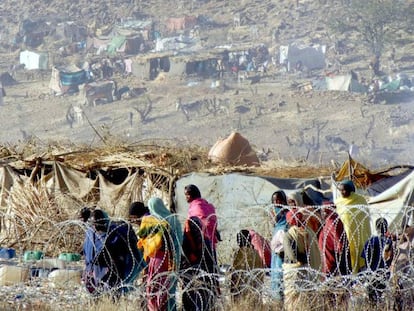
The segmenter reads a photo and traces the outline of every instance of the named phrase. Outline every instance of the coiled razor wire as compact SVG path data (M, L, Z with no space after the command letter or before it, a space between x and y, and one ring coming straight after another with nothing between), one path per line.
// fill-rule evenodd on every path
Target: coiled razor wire
M218 216L219 227L223 241L218 243L217 256L217 268L215 273L210 273L202 269L192 268L181 269L157 274L153 280L154 284L146 284L145 274L141 274L133 283L119 285L130 288L122 296L110 301L114 303L125 302L125 306L141 306L145 308L148 295L146 287L158 285L159 291L152 294L174 295L179 310L182 306L182 300L184 296L200 306L200 310L236 310L242 304L246 310L266 310L282 306L286 310L330 310L334 308L340 310L410 310L414 302L413 235L405 234L410 223L392 211L388 213L367 215L372 223L379 217L385 217L390 221L389 232L395 237L392 244L394 255L391 267L374 271L365 270L355 274L328 276L305 265L297 266L284 265L283 270L284 292L284 302L276 301L269 284L272 268L237 270L232 269L232 257L237 248L236 235L239 230L246 228L245 224L238 223L233 217ZM34 262L22 262L23 252L27 250L39 250L44 252L46 257L55 257L61 252L79 252L89 224L76 220L54 222L50 219L44 219L41 227L3 212L3 223L8 226L2 230L10 236L2 236L1 247L14 247L20 256L16 259L3 260L2 265L22 265L31 268ZM51 309L68 310L81 310L96 303L97 298L116 296L120 288L101 288L98 296L92 296L87 293L83 284L56 286L45 276L32 275L27 282L15 285L0 287L0 300L7 305L33 306L38 305L52 305ZM263 226L251 226L270 241L272 228L268 215L249 216L251 223L263 224ZM172 293L159 280L166 277L177 279L177 291ZM309 215L323 222L319 207L307 208ZM83 270L83 262L66 264L69 269ZM403 209L406 217L412 214L412 207L407 206ZM231 281L235 279L244 280L236 285ZM34 240L37 244L30 244L30 239ZM219 284L218 292L214 287ZM8 245L11 240L14 245ZM375 294L373 300L372 290Z

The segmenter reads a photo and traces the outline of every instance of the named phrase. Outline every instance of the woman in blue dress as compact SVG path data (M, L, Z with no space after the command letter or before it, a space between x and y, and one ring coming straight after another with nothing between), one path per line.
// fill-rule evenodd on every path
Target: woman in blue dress
M288 210L287 204L287 197L284 191L278 190L272 194L271 200L272 204L271 216L274 223L274 228L273 232L272 245L271 270L270 274L271 276L271 286L273 297L278 300L283 300L283 274L282 265L284 261L283 246L283 235L287 230L288 226L286 220L286 214Z

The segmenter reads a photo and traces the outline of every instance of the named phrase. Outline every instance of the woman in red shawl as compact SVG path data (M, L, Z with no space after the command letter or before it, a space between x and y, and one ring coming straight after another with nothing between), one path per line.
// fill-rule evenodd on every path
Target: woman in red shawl
M329 276L345 275L350 274L351 262L348 239L344 229L344 225L335 210L331 205L330 207L324 207L322 211L322 215L324 222L319 237L319 246L322 256L322 271Z
M269 241L267 240L261 235L255 231L251 229L250 228L249 233L249 234L251 238L251 243L253 247L258 253L263 262L264 266L268 268L272 267L271 266L271 250Z

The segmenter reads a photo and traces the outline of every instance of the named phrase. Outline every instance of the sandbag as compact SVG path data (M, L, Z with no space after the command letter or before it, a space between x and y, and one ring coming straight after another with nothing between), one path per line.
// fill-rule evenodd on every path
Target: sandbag
M225 139L217 141L210 150L208 154L208 158L214 163L219 163L235 165L260 166L259 160L256 154L250 145L249 141L237 132L233 132Z

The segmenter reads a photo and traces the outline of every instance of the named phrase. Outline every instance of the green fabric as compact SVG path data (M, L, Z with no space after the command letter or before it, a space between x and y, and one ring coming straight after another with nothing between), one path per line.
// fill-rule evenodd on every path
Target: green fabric
M400 86L400 82L399 78L388 83L382 85L380 89L380 90L384 90L393 91L398 90Z
M115 36L117 37L113 37L109 45L108 46L107 50L109 54L112 54L116 52L116 50L120 48L124 43L126 39L126 37L124 36Z

